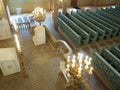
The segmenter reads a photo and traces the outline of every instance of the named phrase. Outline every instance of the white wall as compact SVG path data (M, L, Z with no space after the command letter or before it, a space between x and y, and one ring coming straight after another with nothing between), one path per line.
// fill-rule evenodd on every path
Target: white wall
M32 12L33 9L37 6L39 6L45 8L47 10L53 9L54 7L54 1L56 0L8 0L8 3L10 10L11 13L16 13L16 8L21 7L22 8L22 12ZM95 5L96 0L78 0L78 4L77 2L78 6L91 6ZM115 0L98 0L98 5L106 5L115 4ZM67 6L70 6L71 4L71 0L67 0Z
M14 2L8 2L8 3L11 13L16 13L16 8L19 8L20 7L22 8L22 12L32 12L33 9L36 7L39 6L39 7L42 7L44 8L47 9L47 10L50 9L50 0L23 0L21 2L16 2L14 1ZM10 0L9 0L10 1ZM16 1L17 1L17 0Z
M94 0L78 0L78 6L81 6L90 5L90 6L94 4Z
M16 8L22 7L20 8L22 8L22 12L32 12L33 9L37 6L39 6L45 8L47 10L53 9L54 7L54 1L56 0L17 0L19 1L15 0L17 1L13 0L9 0L8 4L10 9L10 12L13 13L11 14L16 13ZM67 0L67 6L70 6L71 0Z

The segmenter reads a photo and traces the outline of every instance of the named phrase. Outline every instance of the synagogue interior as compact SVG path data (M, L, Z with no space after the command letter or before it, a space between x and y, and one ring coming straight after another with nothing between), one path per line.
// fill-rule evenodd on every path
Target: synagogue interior
M0 0L0 90L120 90L120 0Z

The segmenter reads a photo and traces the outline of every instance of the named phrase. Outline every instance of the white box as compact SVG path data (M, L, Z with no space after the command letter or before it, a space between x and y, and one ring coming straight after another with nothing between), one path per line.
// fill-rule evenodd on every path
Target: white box
M19 62L15 48L1 48L0 51L0 67L2 71L4 76L12 74L18 72L20 72L20 67Z
M37 26L34 30L35 34L32 39L35 45L38 45L46 43L46 39L45 28L42 26Z

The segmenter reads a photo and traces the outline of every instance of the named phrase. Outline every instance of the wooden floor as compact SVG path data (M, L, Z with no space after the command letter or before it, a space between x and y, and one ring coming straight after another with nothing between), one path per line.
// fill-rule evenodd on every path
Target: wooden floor
M25 29L24 30L20 30L19 33L21 45L24 53L24 61L27 71L27 72L29 75L29 77L27 78L23 78L22 76L22 72L18 73L4 77L3 76L1 70L0 73L0 90L74 90L70 87L66 87L66 83L65 79L61 73L60 72L59 67L59 63L61 59L61 57L60 56L56 57L56 51L52 49L48 43L42 45L36 46L34 46L29 30ZM108 41L106 40L98 44L99 43L95 43L90 45L86 45L86 47L82 47L76 51L74 52L78 52L78 51L90 56L92 55L92 51L96 49L99 53L101 51L104 46L110 48L110 45L115 44L117 44L116 45L120 43L120 38L115 38ZM55 31L53 27L52 14L53 13L49 12L48 13L47 17L43 23L44 24L47 26L57 39L63 39L60 34L56 31ZM94 74L89 82L90 86L91 86L92 90L107 90L104 86L96 76L95 74ZM0 48L11 47L15 46L14 39L12 38L13 39L0 41ZM78 86L77 88L76 86L76 90L79 90Z

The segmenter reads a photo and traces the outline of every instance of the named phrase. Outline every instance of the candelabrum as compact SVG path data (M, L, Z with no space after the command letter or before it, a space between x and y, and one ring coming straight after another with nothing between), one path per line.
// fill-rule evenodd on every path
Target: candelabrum
M32 11L32 13L34 17L37 22L41 23L41 21L43 21L45 19L46 15L45 16L46 10L42 9L44 8L37 7L33 10L35 11Z
M66 74L68 78L71 77L78 80L83 80L81 81L87 82L91 77L93 73L93 67L91 65L91 58L87 56L86 56L84 60L83 59L83 54L78 53L78 55L77 56L73 55L72 57L68 56L67 59L67 61L65 63L65 68Z

